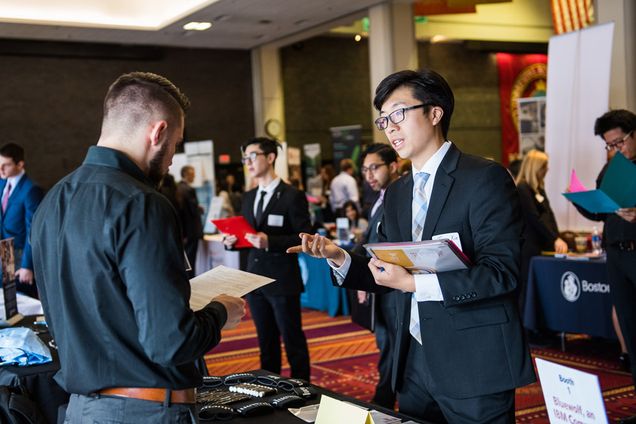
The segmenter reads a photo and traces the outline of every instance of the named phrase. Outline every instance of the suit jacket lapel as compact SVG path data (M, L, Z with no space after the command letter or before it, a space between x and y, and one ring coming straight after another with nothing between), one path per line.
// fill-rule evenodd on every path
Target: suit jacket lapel
M257 226L254 214L254 203L258 189L255 190L252 190L245 193L244 206L245 204L244 210L247 209L244 214L244 217L250 224L255 230Z
M412 204L413 182L412 172L410 172L396 181L397 186L400 192L396 197L399 199L404 199L404 205L397 205L398 209L398 220L401 237L401 241L412 241Z
M439 219L454 181L454 178L450 175L456 168L460 153L458 149L453 144L443 159L435 175L435 179L424 226L422 240L429 240L433 235L433 231Z

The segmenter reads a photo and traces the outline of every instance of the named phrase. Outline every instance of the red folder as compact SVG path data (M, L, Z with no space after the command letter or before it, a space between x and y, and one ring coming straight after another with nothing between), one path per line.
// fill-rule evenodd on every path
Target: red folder
M250 248L254 246L245 239L245 234L256 234L256 232L253 228L243 216L237 216L223 219L214 219L210 221L218 228L219 232L230 234L236 236L238 239L233 248Z

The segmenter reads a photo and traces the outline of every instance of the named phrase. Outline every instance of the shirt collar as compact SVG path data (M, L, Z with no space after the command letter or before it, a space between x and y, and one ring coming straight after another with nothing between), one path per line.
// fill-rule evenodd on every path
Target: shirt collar
M100 146L91 146L89 149L84 162L85 165L99 165L118 169L138 180L154 188L154 185L137 165L127 156L122 152L111 148Z
M430 176L434 176L443 159L446 154L450 148L451 142L447 140L440 147L432 157L427 160L421 169L416 169L415 165L412 165L412 172L414 177L418 172L425 172Z
M261 191L265 191L269 194L271 194L281 182L281 178L280 177L276 177L275 179L271 181L268 185L263 187L259 183L259 189L258 187L259 192Z

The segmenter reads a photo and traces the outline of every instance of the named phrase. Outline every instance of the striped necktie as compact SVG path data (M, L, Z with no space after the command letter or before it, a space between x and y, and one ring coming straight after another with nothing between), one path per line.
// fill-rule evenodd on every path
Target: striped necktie
M423 172L419 172L414 175L413 204L418 212L413 214L412 229L412 237L413 241L421 241L425 221L428 207L428 200L425 191L425 186L430 174ZM409 327L410 334L422 345L422 339L420 329L419 314L417 302L414 294L411 295L411 309Z

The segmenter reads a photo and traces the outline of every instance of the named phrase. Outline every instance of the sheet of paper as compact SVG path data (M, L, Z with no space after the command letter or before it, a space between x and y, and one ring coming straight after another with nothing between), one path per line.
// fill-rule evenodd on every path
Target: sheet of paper
M575 170L573 168L572 170L570 182L569 189L570 192L574 192L587 191L587 188L582 184L577 175Z
M215 297L221 294L225 294L237 297L241 297L256 289L275 281L274 279L220 265L190 280L191 286L191 291L190 306L194 311L202 309L205 306Z
M320 405L316 419L315 424L331 424L336 423L359 424L373 424L373 420L370 415L369 411L353 404L336 399L323 394L321 397Z
M457 248L451 240L445 239L438 240L429 240L417 242L377 243L363 245L371 256L386 262L402 266L412 273L433 273L457 270L460 269L467 269L470 264L470 260Z

